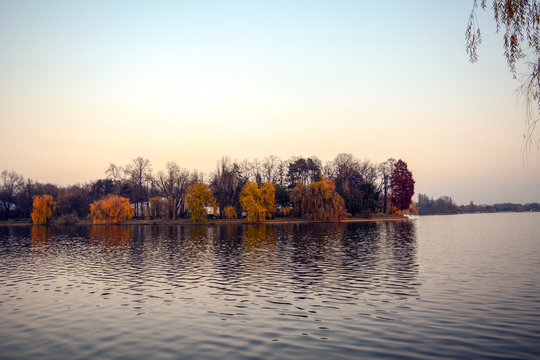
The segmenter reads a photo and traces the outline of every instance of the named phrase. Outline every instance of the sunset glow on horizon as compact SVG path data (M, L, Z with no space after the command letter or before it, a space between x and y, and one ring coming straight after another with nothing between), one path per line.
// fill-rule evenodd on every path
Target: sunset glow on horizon
M293 156L316 156L326 163L342 152L378 163L390 158L405 159L416 180L416 193L451 196L457 203L540 202L540 150L533 146L529 151L524 150L525 110L514 92L519 83L512 78L504 58L501 35L496 33L491 13L477 12L484 39L477 64L470 64L465 49L464 34L472 0L438 2L420 1L379 3L348 1L326 2L297 1L181 2L174 1L142 2L0 1L0 169L14 170L28 178L65 186L103 178L110 163L125 165L138 156L150 159L154 171L163 170L167 161L176 161L181 167L211 173L222 155L241 161L275 155L286 161Z

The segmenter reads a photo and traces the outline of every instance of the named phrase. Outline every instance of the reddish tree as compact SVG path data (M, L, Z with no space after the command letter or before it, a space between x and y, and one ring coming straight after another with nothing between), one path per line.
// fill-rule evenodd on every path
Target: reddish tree
M395 206L400 210L405 210L409 208L411 203L412 197L414 193L414 184L415 182L413 178L412 173L408 170L406 162L399 160L395 165L391 180L392 200Z

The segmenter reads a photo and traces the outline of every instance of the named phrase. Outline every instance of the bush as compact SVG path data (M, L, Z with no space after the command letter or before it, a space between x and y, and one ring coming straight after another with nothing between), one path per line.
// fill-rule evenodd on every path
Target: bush
M65 214L59 217L56 221L57 224L62 225L71 225L75 224L79 222L79 219L75 213L70 213L72 214Z

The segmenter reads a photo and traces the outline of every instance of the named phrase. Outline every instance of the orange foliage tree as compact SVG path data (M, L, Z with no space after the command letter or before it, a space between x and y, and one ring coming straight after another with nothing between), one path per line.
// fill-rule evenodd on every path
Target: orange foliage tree
M392 209L392 213L395 215L407 215L409 216L414 215L418 215L419 212L418 211L416 206L416 202L415 202L411 200L411 203L409 208L405 210L398 209L400 208L396 206L393 206Z
M268 215L269 218L274 210L275 202L275 188L274 184L268 182L264 184L259 188L256 182L248 181L241 190L239 200L242 207L247 213L247 217L248 221L264 221Z
M51 218L56 208L57 204L53 197L46 194L41 196L33 196L33 210L31 214L31 217L34 224L47 224Z
M191 215L193 221L201 222L205 222L208 220L208 216L206 208L211 206L215 212L218 206L217 202L210 189L205 183L198 182L188 187L186 197L186 201L188 209Z
M237 211L235 207L230 205L224 208L224 214L227 219L236 219L237 217Z
M341 196L336 191L334 182L326 178L321 179L323 180L312 182L309 186L299 181L291 193L291 201L293 205L293 209L297 216L317 220L340 220L344 218L346 214L345 202Z
M132 218L133 214L128 198L123 197L111 194L103 199L93 202L90 206L90 213L93 219L93 224L102 224L106 223L110 224L128 220Z

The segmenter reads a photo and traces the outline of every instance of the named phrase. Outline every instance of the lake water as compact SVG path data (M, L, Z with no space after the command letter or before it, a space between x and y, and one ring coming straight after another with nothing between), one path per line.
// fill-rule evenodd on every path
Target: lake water
M146 359L150 358L215 359L232 358L297 359L359 358L540 358L540 213L516 214L489 214L421 217L412 221L324 224L216 226L120 226L40 227L0 227L0 358Z

